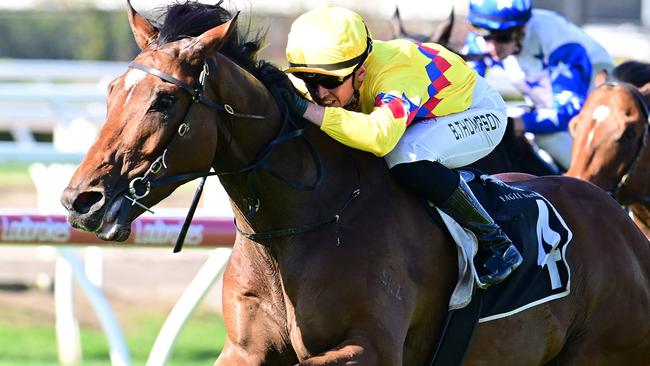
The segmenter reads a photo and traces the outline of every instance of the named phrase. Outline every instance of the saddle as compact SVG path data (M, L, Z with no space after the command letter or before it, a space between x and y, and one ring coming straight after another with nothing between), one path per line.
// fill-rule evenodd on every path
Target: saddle
M473 169L457 170L483 206L515 244L524 258L523 263L503 282L481 291L476 284L478 278L473 260L478 247L475 236L437 208L429 205L430 213L446 226L457 245L459 270L458 281L449 303L449 314L432 365L460 364L476 324L510 316L543 303L566 296L570 293L570 270L565 254L573 234L554 206L539 193L525 190L507 184L494 177Z

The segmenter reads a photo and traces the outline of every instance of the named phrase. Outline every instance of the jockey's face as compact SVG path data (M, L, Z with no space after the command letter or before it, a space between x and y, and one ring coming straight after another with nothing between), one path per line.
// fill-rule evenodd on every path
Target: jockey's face
M524 29L519 27L503 31L490 33L483 37L486 43L487 51L493 59L500 61L509 56L518 54L521 50L521 44L524 34Z
M514 40L504 43L497 42L493 40L486 40L487 51L491 55L494 60L500 61L509 56L515 54L519 52L519 48L518 41Z
M354 97L354 91L358 90L365 76L365 65L362 65L354 74L354 75L343 82L340 86L330 89L320 85L311 86L307 85L308 90L311 96L316 103L322 106L331 107L345 107L355 102Z

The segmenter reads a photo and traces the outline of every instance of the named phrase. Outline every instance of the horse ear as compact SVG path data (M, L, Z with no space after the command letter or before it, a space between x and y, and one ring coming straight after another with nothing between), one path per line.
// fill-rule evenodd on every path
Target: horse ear
M448 18L442 22L434 33L435 34L431 37L431 41L442 45L446 47L449 45L454 24L455 18L454 11L454 7L452 6L451 12Z
M197 39L194 49L195 54L198 53L204 58L209 56L221 49L224 43L236 28L236 22L240 12L237 12L232 19L201 34Z
M129 0L127 0L128 16L129 22L136 42L140 49L144 49L152 42L157 38L158 34L158 30L145 18L136 12L131 5Z
M406 33L404 28L403 25L398 7L396 5L395 11L390 21L391 25L392 34L393 34L392 38L399 38L404 37L405 33Z

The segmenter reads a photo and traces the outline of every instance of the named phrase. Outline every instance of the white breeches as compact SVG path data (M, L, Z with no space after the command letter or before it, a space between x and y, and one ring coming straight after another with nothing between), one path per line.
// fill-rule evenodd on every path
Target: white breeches
M478 75L473 95L472 104L468 110L450 115L417 121L408 128L394 149L384 157L390 168L398 164L425 160L436 161L449 168L458 168L472 163L489 154L500 141L505 133L507 122L506 104L500 94L482 78Z

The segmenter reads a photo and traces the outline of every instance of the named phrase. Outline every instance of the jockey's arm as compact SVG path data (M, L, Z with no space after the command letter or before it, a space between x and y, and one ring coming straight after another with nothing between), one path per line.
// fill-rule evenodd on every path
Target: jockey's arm
M569 121L580 111L587 97L592 77L592 68L585 49L581 46L576 44L568 44L558 48L550 55L548 69L551 84L552 104L551 108L536 108L522 116L526 130L535 134L567 131Z
M370 114L351 111L337 107L325 107L310 103L304 116L309 121L319 126L325 132L336 140L350 147L369 152L379 156L384 156L392 150L407 128L408 110L404 103L398 102L376 106Z

